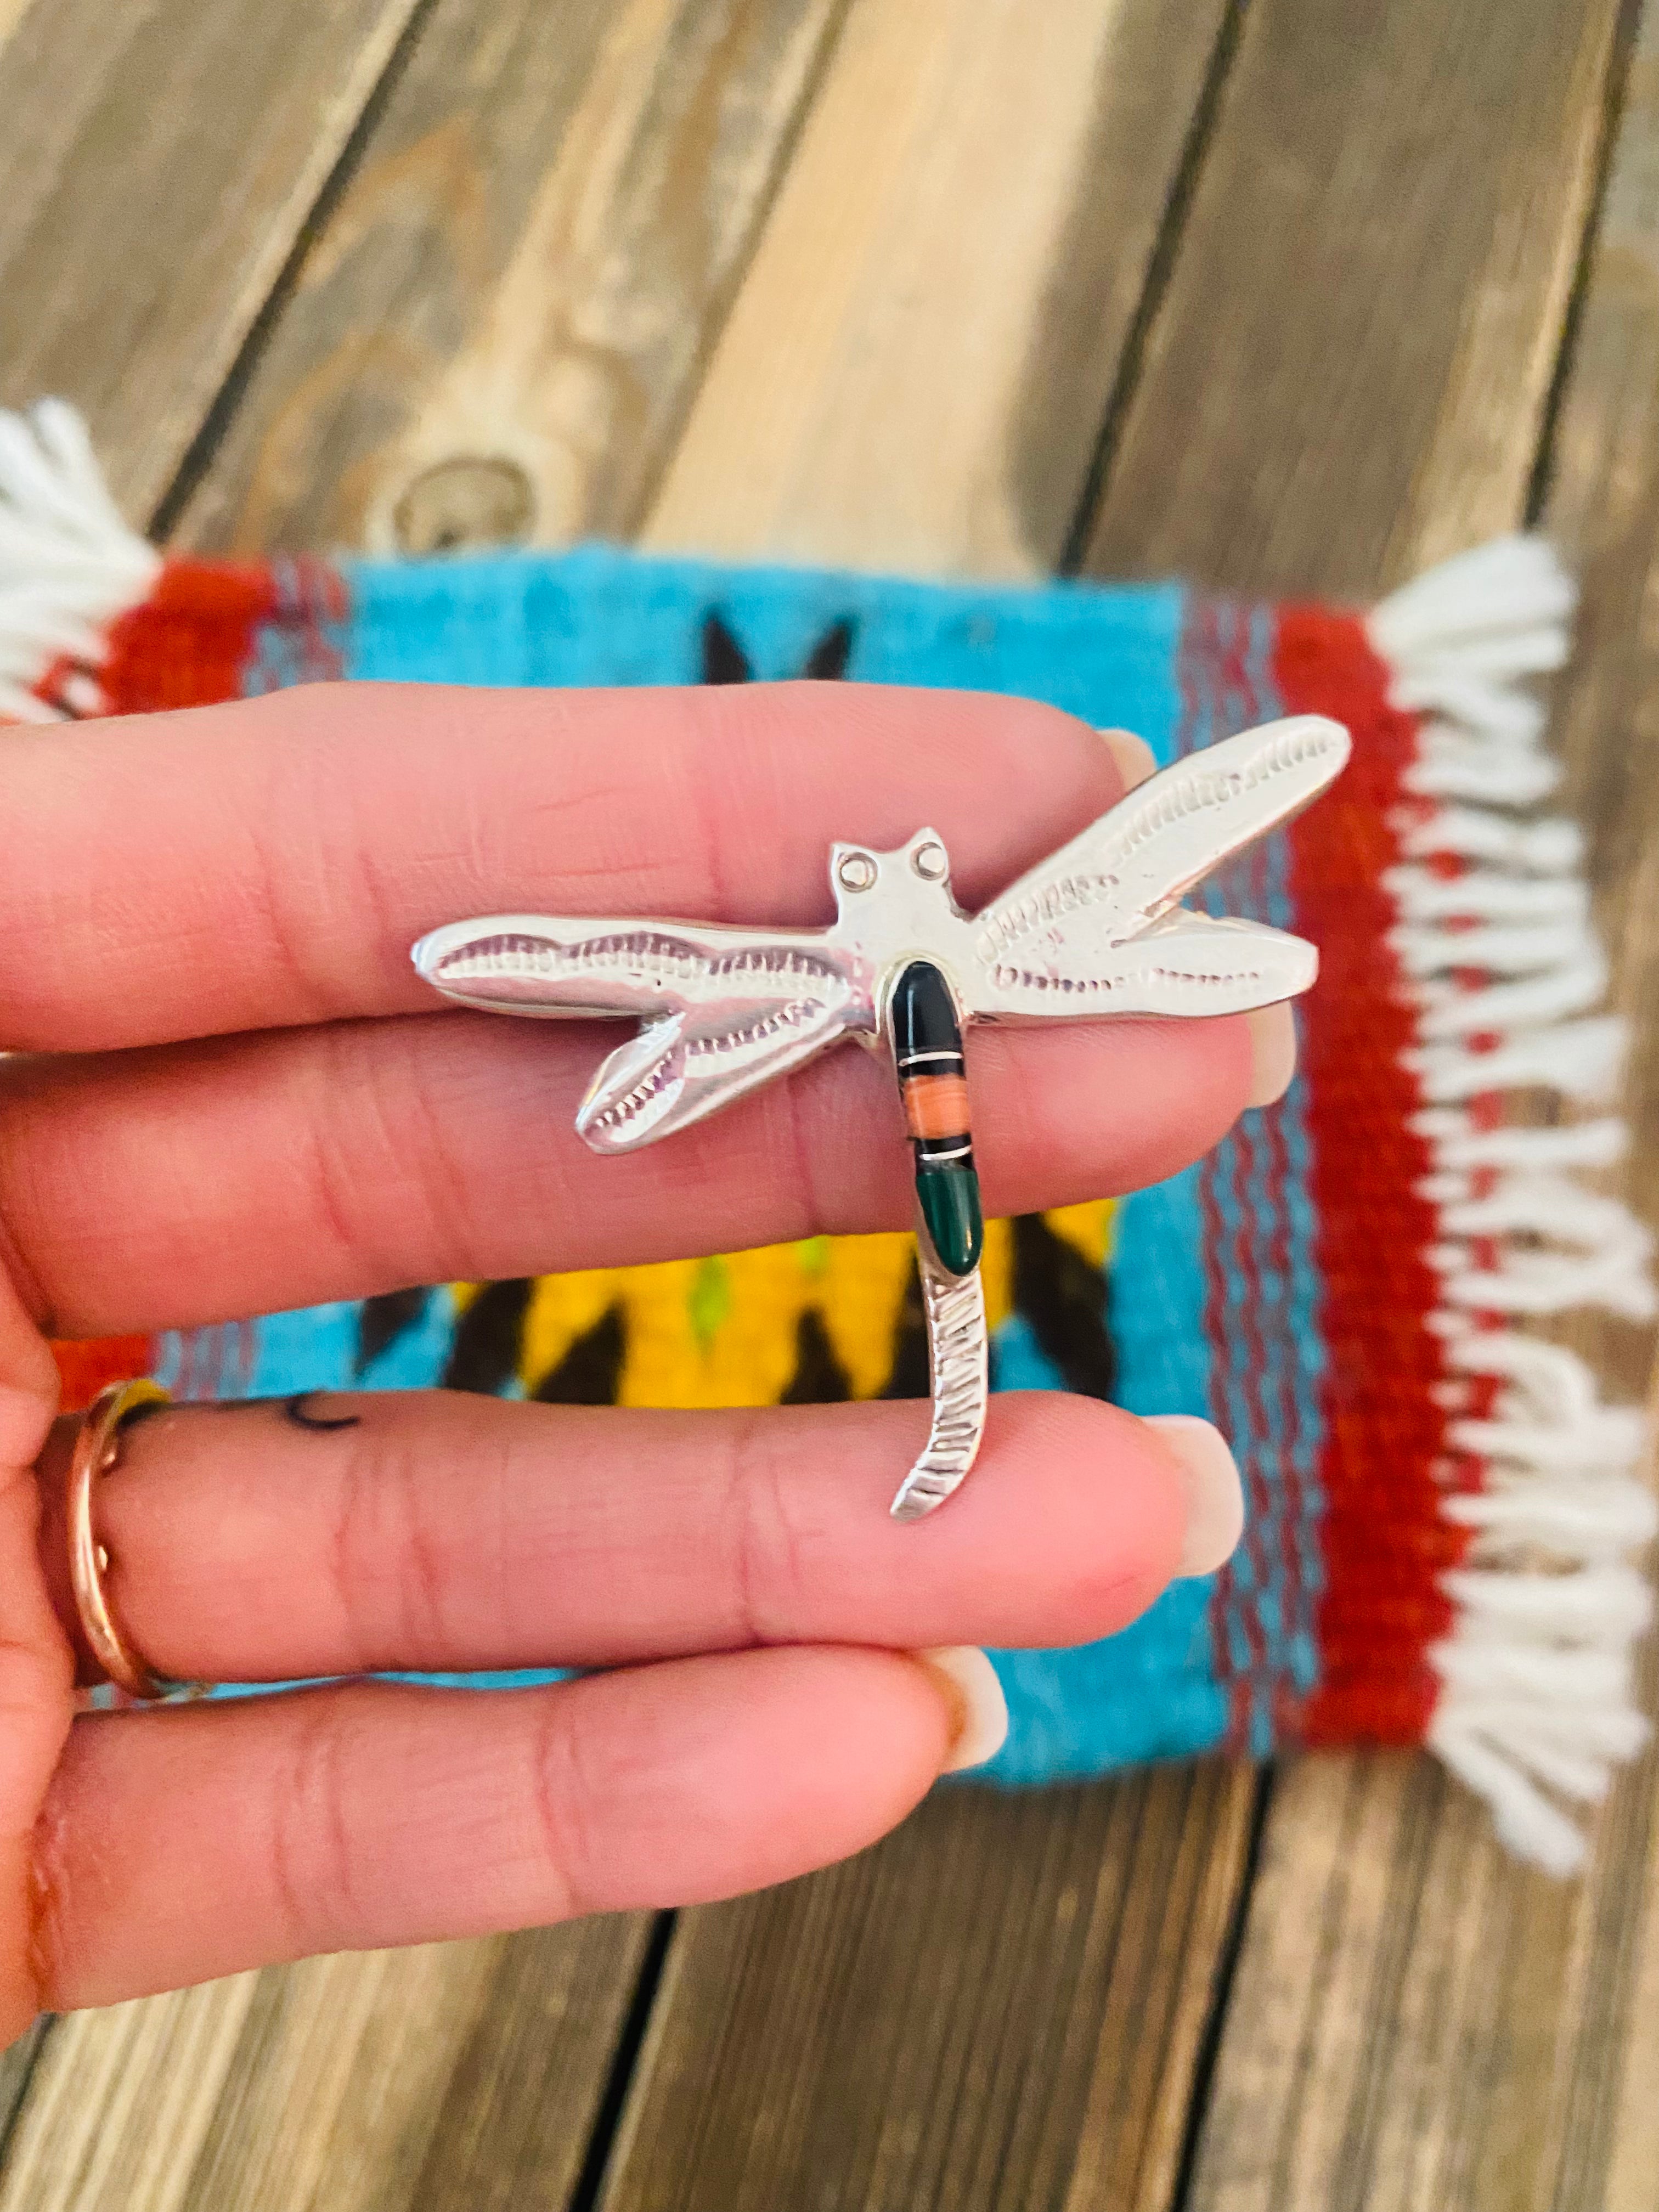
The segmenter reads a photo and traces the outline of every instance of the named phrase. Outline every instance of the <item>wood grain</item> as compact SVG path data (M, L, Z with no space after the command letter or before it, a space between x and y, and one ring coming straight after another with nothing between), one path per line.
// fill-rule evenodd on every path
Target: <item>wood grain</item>
M1236 1778L1212 1765L1161 1781L1014 1797L970 1788L937 1795L890 1842L828 1875L682 1920L603 2203L606 2212L707 2212L810 2203L818 2212L854 2206L1152 2205L1165 2203L1179 2143L1181 2106L1158 2096L1160 2079L1190 2073L1189 2039L1228 1900L1210 1854L1196 1845L1170 1862L1169 1799L1178 1800L1191 1838L1227 1820Z
M1180 574L1254 590L1371 597L1423 564L1516 524L1520 515L1595 179L1614 4L1447 8L1436 0L1352 9L1329 0L1251 8L1171 284L1149 335L1142 377L1119 434L1088 560L1097 574Z
M32 0L0 0L0 51L14 34L29 8Z
M1546 417L1565 307L1589 207L1614 52L1614 8L1510 7L1503 16L1399 3L1366 20L1317 5L1253 10L1177 265L1111 468L1091 559L1100 568L1182 567L1222 581L1368 594L1425 562L1520 520ZM1287 1762L1276 1782L1188 2202L1231 2212L1547 2205L1568 2167L1567 2138L1597 2125L1579 2094L1603 2062L1620 1996L1605 1977L1613 1937L1590 1899L1519 1869L1493 1843L1485 1814L1425 1760L1357 1756Z
M264 1978L179 2203L183 2212L403 2212L563 2206L580 2168L649 1929L642 1917L598 1920L512 1938L315 1961Z
M14 2131L0 2186L3 2212L69 2212L117 2204L128 2212L386 2212L564 2204L580 2166L644 1945L646 1921L607 1918L515 1938L325 1959L54 2022Z
M582 0L552 9L535 0L498 0L481 36L474 0L439 0L347 191L309 252L207 477L185 509L180 535L198 547L238 551L335 544L405 550L627 532L654 478L741 271L845 0Z
M340 0L295 10L248 0L53 0L31 9L0 54L8 126L0 144L1 399L12 405L57 392L86 411L116 495L134 517L146 518L166 489L422 0Z
M1638 1767L1620 1780L1605 1820L1597 1871L1597 1911L1589 1917L1589 1983L1598 1996L1597 2034L1585 2037L1584 2063L1575 2067L1564 2138L1558 2202L1600 2206L1601 2212L1652 2212L1659 2173L1659 2101L1653 2091L1659 2076L1659 1762L1651 1752ZM1659 1654L1650 1636L1641 1670L1642 1707L1651 1716L1659 1706ZM1659 1390L1649 1399L1649 1419L1659 1424Z
M591 1929L544 1932L504 1943L486 2003L451 2070L410 2204L420 2212L549 2212L569 2203L599 2118L595 2091L609 2086L600 2069L600 2058L614 2051L644 1951L649 1923L644 1915ZM547 1955L554 1945L565 1954L556 1962ZM573 2034L573 2026L587 2037L585 2047Z
M9 2047L0 2051L0 2162L3 2159L15 2117L27 2094L36 2062L52 2024L42 2019Z
M256 1996L258 1977L245 1975L199 1988L61 2019L52 2024L14 2129L0 2185L0 2207L9 2212L79 2212L90 2206L120 2205L125 2212L170 2212L178 2206Z
M1659 15L1649 10L1634 53L1575 347L1550 459L1543 521L1583 580L1583 597L1574 665L1559 695L1555 728L1566 778L1560 799L1587 830L1591 878L1613 968L1613 996L1632 1026L1626 1101L1635 1126L1626 1182L1646 1218L1659 1221ZM1614 1364L1628 1396L1643 1393L1650 1346L1645 1331L1603 1330L1598 1356Z
M1565 802L1587 828L1600 925L1613 957L1613 999L1631 1025L1626 1106L1633 1123L1633 1152L1621 1181L1647 1221L1659 1225L1659 14L1645 11L1631 64L1598 235L1550 459L1544 520L1584 580L1578 651L1560 700L1557 726L1566 770ZM1650 2212L1659 2191L1659 1761L1651 1754L1620 1780L1604 1819L1596 1863L1576 1913L1576 2033L1563 2033L1554 2102L1559 2113L1554 2202ZM1629 1397L1639 1395L1652 1363L1650 1334L1614 1323L1581 1322L1572 1340ZM1650 1637L1642 1659L1641 1703L1649 1714L1659 1709L1659 1650ZM1648 1388L1650 1434L1659 1433L1659 1380Z
M948 573L1024 575L1052 568L1064 543L1149 266L1224 11L1215 0L1050 0L1038 11L1013 0L951 0L923 9L898 0L864 0L853 15L643 535L651 544Z

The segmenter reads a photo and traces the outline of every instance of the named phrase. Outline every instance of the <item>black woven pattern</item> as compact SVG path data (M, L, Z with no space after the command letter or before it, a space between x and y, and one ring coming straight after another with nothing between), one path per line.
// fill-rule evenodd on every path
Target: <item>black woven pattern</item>
M356 1374L360 1377L376 1359L424 1318L433 1291L428 1287L420 1287L393 1291L364 1299L358 1315L358 1340L354 1364Z
M780 1401L787 1405L838 1402L851 1397L850 1380L837 1359L821 1316L810 1308L801 1315L797 1328L795 1370Z
M512 1279L485 1285L459 1317L443 1380L443 1387L486 1395L498 1395L517 1376L521 1355L524 1323L533 1287L531 1279Z
M1013 1223L1014 1259L1013 1304L1030 1327L1042 1352L1058 1370L1068 1390L1104 1400L1111 1396L1115 1377L1115 1358L1107 1325L1107 1284L1103 1271L1094 1267L1039 1215L1018 1216Z
M574 1341L562 1360L536 1382L531 1394L538 1402L579 1405L603 1405L614 1403L619 1393L626 1344L623 1313L613 1306L590 1328Z

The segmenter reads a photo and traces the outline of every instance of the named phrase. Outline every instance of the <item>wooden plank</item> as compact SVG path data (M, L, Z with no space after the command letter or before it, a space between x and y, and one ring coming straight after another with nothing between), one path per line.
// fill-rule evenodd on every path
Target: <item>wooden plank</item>
M50 2022L40 2021L0 2053L0 2162L3 2159L15 2118L27 2094L38 2057L50 2029Z
M1652 612L1659 590L1659 13L1644 11L1632 60L1597 240L1550 459L1545 521L1584 580L1580 645L1556 720L1567 772L1565 802L1586 826L1600 923L1613 963L1613 997L1632 1033L1626 1099L1636 1139L1625 1183L1646 1220L1659 1224L1659 647ZM1659 1760L1651 1754L1621 1778L1605 1816L1593 1875L1577 1899L1564 2004L1577 2032L1563 2033L1553 2057L1553 2201L1620 2211L1652 2206L1659 2191ZM1641 1396L1653 1352L1649 1332L1589 1319L1575 1327L1573 1340L1626 1396ZM1642 1657L1640 1704L1651 1715L1659 1706L1659 1649L1650 1637ZM1659 1419L1659 1381L1647 1390L1650 1432Z
M1585 2063L1576 2067L1560 2166L1563 2185L1558 2201L1601 2206L1602 2212L1651 2212L1659 2169L1659 2100L1653 2094L1659 2074L1659 1763L1650 1752L1639 1768L1621 1781L1608 1814L1598 1869L1598 1900L1606 1904L1591 1922L1587 1984L1599 1993L1606 2024L1604 2033L1585 2039ZM1659 1653L1650 1638L1642 1673L1643 1707L1650 1716L1659 1705ZM1650 1397L1649 1419L1659 1422L1659 1402Z
M1583 579L1584 598L1575 663L1557 701L1556 731L1567 775L1561 801L1583 823L1590 843L1590 873L1613 967L1615 998L1632 1027L1627 1095L1637 1137L1627 1176L1637 1205L1649 1220L1659 1218L1659 1029L1651 1015L1659 986L1656 890L1659 886L1659 652L1652 615L1659 582L1659 13L1646 10L1632 62L1602 214L1552 452L1543 521ZM1605 1332L1600 1357L1617 1363L1626 1395L1643 1394L1650 1346L1644 1332L1626 1328Z
M1127 411L1089 550L1097 574L1180 574L1254 590L1370 597L1423 564L1517 521L1573 276L1599 146L1613 4L1449 9L1433 0L1354 10L1325 0L1252 7L1175 278L1151 331L1137 398Z
M1225 580L1362 592L1517 516L1524 495L1589 199L1613 47L1613 7L1524 4L1496 22L1413 0L1354 16L1312 0L1261 0L1248 13L1182 246L1112 454L1091 565L1139 573L1178 567ZM1169 2003L1169 1941L1106 1947L1085 1966L1008 1907L1008 1854L1021 1854L1012 1888L1034 1917L1054 1875L1035 1834L1071 1814L950 1800L855 1869L684 1923L605 2201L609 2212L666 2203L1168 2203L1177 2165L1171 2148L1243 1866L1243 1799L1174 1806L1166 1777L1133 1785L1157 1834L1156 1863L1202 1869L1185 1893L1207 1900L1178 1974L1189 2009ZM942 387L954 315L924 295L980 204L958 186L934 258L881 197L902 168L864 100L850 103L841 154L818 149L835 110L828 85L647 530L652 541L999 572L1030 566L1042 506L1011 491L1006 457L1019 447L994 404L958 438L956 416L977 403ZM1252 1925L1254 1972L1289 1946L1297 1990L1320 1963L1309 1942L1350 1894L1405 1947L1401 1914L1480 1867L1493 1895L1485 1984L1468 1942L1447 1949L1443 1982L1380 1995L1380 2016L1421 2101L1463 2079L1457 2036L1500 2003L1512 2023L1553 2012L1556 1895L1493 1863L1483 1816L1413 1762L1355 1760L1304 1768L1286 1784L1272 1834L1307 1839L1296 1875ZM1122 2102L1078 2107L1049 2085L1048 2025L1056 2016L1102 2037L1097 2094L1123 2074ZM960 1954L1016 1960L1033 1927L1060 1974L981 1985L972 2029L949 2014ZM1485 2103L1496 2139L1470 2160L1486 2186L1525 2151L1531 2083L1498 2080ZM1146 2008L1191 2023L1139 2075L1112 2024ZM1336 2005L1295 2078L1274 2075L1265 2122L1344 2051ZM930 113L943 164L966 138L988 190L1000 189L969 106ZM963 308L965 362L988 361L990 389L1032 399L1006 371L1017 349L979 338L980 296ZM1266 2004L1230 2028L1220 2061L1227 2081L1273 2024ZM1146 1866L1134 1899L1147 1929L1176 1927L1182 1904ZM827 1992L823 2016L892 2057L888 2067L827 2051L814 2000ZM876 1893L890 1862L913 1924L875 1942ZM982 1905L975 1922L936 1931L937 1898L962 1886ZM1012 2073L1042 2112L1021 2131L994 2094ZM1123 1871L1107 1839L1115 1792L1094 1792L1109 1887ZM1414 2172L1404 2096L1388 2143L1400 2172ZM1196 2186L1216 2196L1220 2172L1209 2144ZM1297 1819L1299 1777L1324 1797ZM980 1843L949 1857L959 1826ZM928 205L914 183L893 202Z
M177 2204L256 1995L257 1977L246 1975L161 1998L62 2018L52 2025L12 2133L0 2186L3 2212L70 2212L70 2209L117 2203L131 2212L170 2212Z
M178 2199L179 2212L386 2212L418 2205L422 2212L564 2206L579 2172L648 1934L648 1919L605 1918L513 1938L317 1960L260 1978L258 1994Z
M1401 3L1357 31L1352 15L1310 5L1253 12L1176 274L1148 346L1146 379L1126 418L1091 557L1100 568L1181 567L1222 581L1369 595L1417 566L1519 520L1532 475L1616 64L1614 7L1510 7L1502 20ZM1607 1973L1623 1940L1622 1908L1520 1869L1496 1847L1485 1814L1425 1760L1357 1757L1290 1761L1277 1780L1188 2200L1193 2208L1453 2208L1601 2202L1558 2182L1595 2162L1593 2085L1624 2008L1622 1978ZM1645 1782L1632 1778L1607 1834L1609 1880L1624 1894L1644 1856Z
M497 2197L473 2185L479 2165L517 2191L501 2203L563 2205L579 2169L643 1948L648 1924L642 1919L596 1921L522 1937L327 1959L61 2020L53 2025L17 2120L0 2185L3 2212L58 2212L108 2203L131 2212L298 2212L489 2204ZM458 2115L456 2083L474 2086Z
M1190 2072L1188 2039L1228 1903L1228 1886L1200 1838L1228 1820L1233 1778L1213 1765L1123 1786L1012 1796L969 1788L937 1795L888 1843L822 1876L690 1917L674 1946L604 2201L607 2211L684 2212L792 2205L1122 2206L1164 2203L1179 2144L1180 2105L1158 2096L1160 2078ZM1184 1826L1188 1847L1171 1863L1165 1845Z
M0 402L19 405L49 392L71 398L88 414L115 491L131 514L147 516L167 488L372 95L417 15L422 0L345 0L297 11L240 0L203 7L194 0L57 0L30 9L1 55L9 124L0 148L0 297L5 303Z
M610 2089L602 2065L617 2048L624 1999L632 2000L650 1925L644 1915L593 1930L545 1932L504 1944L496 1974L476 2027L451 2071L410 2204L420 2212L538 2212L570 2203L596 2131L605 2123L595 2092ZM603 2034L591 2033L585 2064L571 2029L585 2014L605 2024ZM550 1972L549 1946L557 1943L566 1954Z
M649 544L927 571L1022 575L1052 568L1064 543L1157 241L1224 10L1216 0L1064 0L1036 11L1012 0L958 0L921 9L898 0L866 0L855 9L644 534Z
M0 0L0 51L3 48L19 27L31 3L31 0Z
M298 270L294 293L248 384L209 476L185 507L180 536L203 549L247 550L342 544L404 550L627 531L654 478L747 257L845 0L586 0L550 9L534 0L500 0L482 37L470 0L439 0L345 194Z

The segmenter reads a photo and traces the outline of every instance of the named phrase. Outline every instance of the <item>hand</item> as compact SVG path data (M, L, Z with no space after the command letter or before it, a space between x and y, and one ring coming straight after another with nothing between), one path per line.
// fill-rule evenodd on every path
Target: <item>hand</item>
M1217 1565L1237 1533L1237 1480L1214 1434L1054 1395L996 1400L978 1470L935 1518L897 1528L885 1504L926 1429L926 1408L900 1402L702 1415L534 1407L438 1393L314 1401L308 1426L274 1406L167 1410L131 1428L97 1502L112 1601L133 1644L164 1674L231 1680L558 1665L605 1670L574 1683L494 1695L374 1684L70 1720L76 1645L58 1494L73 1424L58 1422L47 1336L148 1331L430 1282L611 1265L908 1223L910 1173L888 1071L845 1049L635 1159L596 1160L572 1133L574 1108L612 1031L497 1019L441 1007L411 971L408 946L434 923L489 910L634 911L786 924L826 919L831 837L897 846L926 820L946 837L963 902L976 905L1103 811L1124 787L1113 750L1092 731L1030 703L836 684L584 695L354 686L60 732L8 731L0 764L0 1036L16 1054L0 1071L0 2043L40 2008L90 2005L319 1950L410 1942L608 1909L711 1899L789 1876L861 1847L905 1814L976 1729L974 1660L919 1661L927 1648L1080 1642L1121 1627L1176 1574ZM1185 1165L1288 1074L1288 1016L975 1033L970 1071L988 1209L1030 1211L1146 1183Z

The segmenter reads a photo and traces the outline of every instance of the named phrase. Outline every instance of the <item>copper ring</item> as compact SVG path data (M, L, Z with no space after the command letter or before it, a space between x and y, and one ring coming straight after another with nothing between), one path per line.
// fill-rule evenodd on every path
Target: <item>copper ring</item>
M103 1583L110 1558L94 1530L92 1501L94 1480L113 1469L118 1461L121 1428L141 1407L170 1402L170 1393L152 1380L140 1379L112 1383L101 1391L83 1416L72 1453L66 1490L66 1511L71 1580L78 1617L88 1644L108 1679L134 1698L150 1699L163 1695L169 1686L131 1647L115 1621Z

